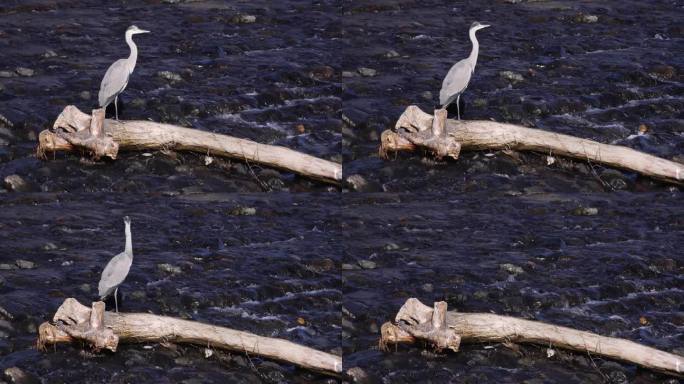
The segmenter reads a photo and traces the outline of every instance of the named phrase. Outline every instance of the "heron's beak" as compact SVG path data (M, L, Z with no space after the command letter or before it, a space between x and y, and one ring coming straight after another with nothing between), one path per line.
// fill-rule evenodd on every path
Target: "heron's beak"
M482 25L484 24L480 25L481 27L481 29L486 28L491 26L489 25Z
M145 30L139 30L139 33L148 33L151 31Z

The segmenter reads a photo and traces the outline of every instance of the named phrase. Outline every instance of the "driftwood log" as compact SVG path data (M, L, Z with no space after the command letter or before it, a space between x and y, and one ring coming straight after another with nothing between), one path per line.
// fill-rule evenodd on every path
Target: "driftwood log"
M37 152L41 156L48 152L86 150L96 158L107 157L115 159L119 150L146 150L169 149L185 151L192 151L207 155L233 158L261 164L285 170L332 184L340 184L342 176L342 168L341 164L318 158L283 147L258 143L248 140L215 133L148 121L120 121L104 119L104 111L100 109L93 110L92 116L84 113L74 106L67 106L55 121L52 129L42 131L39 135L39 142Z
M197 322L143 313L124 313L104 312L105 306L103 302L95 302L90 309L73 298L67 298L54 315L53 322L45 322L39 327L37 345L43 351L47 345L61 343L70 343L78 340L86 342L95 350L107 349L115 353L119 342L164 342L189 343L205 347L236 351L289 363L325 374L335 376L342 375L342 357L296 344L283 339L264 337L250 333Z
M548 347L562 348L630 363L671 375L680 376L684 373L684 357L652 348L624 339L602 336L592 333L554 325L511 317L485 313L461 313L453 311L446 312L446 302L435 303L434 309L423 304L415 298L409 298L396 315L395 323L387 322L381 328L380 347L386 350L389 344L412 344L419 340L427 341L432 344L439 350L447 348L457 352L461 342L506 342L533 343Z
M400 117L393 130L387 130L382 133L381 139L380 154L385 157L388 152L413 151L420 147L430 150L440 157L448 156L457 159L461 149L468 150L500 150L505 149L534 151L584 160L630 171L671 183L684 185L684 164L671 161L634 150L623 146L604 144L591 140L535 129L489 121L446 120L446 113L442 110L435 110L435 117L422 111L416 106L409 106Z

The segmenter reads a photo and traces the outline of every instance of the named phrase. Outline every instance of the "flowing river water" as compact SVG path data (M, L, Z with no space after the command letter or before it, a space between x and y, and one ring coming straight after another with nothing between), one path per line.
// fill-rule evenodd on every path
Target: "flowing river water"
M216 351L206 358L205 347L154 343L122 345L116 353L92 353L76 344L40 352L33 347L38 324L51 318L58 305L69 296L87 304L96 294L101 269L110 257L123 250L123 215L133 219L134 268L121 288L121 310L179 317L282 338L344 357L344 369L358 367L377 383L452 382L605 382L676 383L676 379L606 359L556 350L551 358L542 346L464 345L460 353L437 353L421 345L384 352L377 348L378 331L410 296L427 303L445 299L452 310L495 313L539 320L624 338L683 355L684 209L680 187L586 162L570 161L546 153L464 152L457 161L435 161L424 153L402 154L384 160L377 155L380 133L391 128L407 105L415 104L427 112L436 107L441 80L452 64L470 53L467 27L475 20L493 25L478 32L481 56L460 110L464 119L490 119L622 145L683 163L684 133L682 70L684 62L684 7L676 1L361 1L282 1L156 0L104 2L92 0L7 0L0 2L0 178L18 174L26 184L19 190L0 190L0 290L0 370L15 366L44 383L112 382L264 382L333 383L341 380L252 356ZM116 161L90 161L77 154L57 154L45 160L35 157L36 136L70 103L87 112L96 107L99 84L110 62L129 55L122 34L131 23L152 32L134 37L140 51L137 66L120 101L120 118L158 121L275 144L343 164L344 177L358 181L337 187L260 165L216 158L208 165L204 155L166 151L122 152Z

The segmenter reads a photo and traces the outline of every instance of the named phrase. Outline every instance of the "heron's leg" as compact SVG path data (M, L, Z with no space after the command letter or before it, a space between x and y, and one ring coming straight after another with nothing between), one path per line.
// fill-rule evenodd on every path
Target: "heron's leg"
M118 96L116 96L115 99L115 115L117 122L118 120Z
M115 290L115 305L116 311L118 314L118 302L117 298L118 292L118 286Z
M460 93L457 97L457 106L458 120L460 120Z

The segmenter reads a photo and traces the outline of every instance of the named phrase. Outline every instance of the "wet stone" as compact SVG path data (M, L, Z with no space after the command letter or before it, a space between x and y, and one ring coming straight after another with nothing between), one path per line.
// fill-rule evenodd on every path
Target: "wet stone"
M256 215L256 208L252 207L249 207L239 206L230 211L230 215L237 216L251 216Z
M353 174L355 175L351 175L345 180L347 185L352 189L356 191L361 191L365 189L368 185L368 184L364 177L358 174Z
M522 75L518 73L510 71L501 71L500 73L499 71L499 76L504 79L514 83L523 81L524 79Z
M13 264L4 263L0 263L0 270L12 270L17 269L17 266Z
M16 73L10 71L2 70L4 71L0 71L0 78L8 78L15 77L16 75Z
M157 71L157 76L163 79L174 82L182 80L181 76L177 73L169 71L159 71L158 73Z
M432 92L428 91L424 91L426 92L421 93L421 97L426 100L429 101L433 99L433 95Z
M358 75L357 73L350 71L342 71L342 74L341 74L343 78L348 78L357 77Z
M598 16L594 15L584 14L580 14L576 16L575 15L574 21L578 23L596 23L598 20Z
M82 100L86 100L86 101L91 99L91 93L88 91L82 91L79 95Z
M36 72L32 69L24 67L17 67L16 69L16 73L24 77L30 77L34 75L35 73Z
M592 207L577 207L579 208L575 208L572 212L573 215L580 216L593 216L598 214L598 208Z
M374 269L378 266L377 265L375 262L368 260L361 260L357 263L364 269Z
M172 265L168 263L162 263L157 265L158 270L166 273L175 274L180 274L182 271L180 267Z
M27 260L19 259L15 261L16 265L21 269L32 269L36 268L36 264L33 262Z
M361 67L357 69L359 73L360 74L365 77L372 77L377 75L377 71L374 69L365 67Z
M394 50L388 50L384 55L384 57L389 58L395 58L400 56L399 53Z
M32 189L29 183L20 176L15 174L4 177L4 182L5 188L10 191L19 192L27 192Z
M524 270L520 267L516 265L508 263L503 263L505 264L500 264L499 267L500 269L514 275L520 274L524 273Z
M91 288L90 284L86 283L82 284L79 287L80 290L85 293L89 293L91 292Z
M15 384L39 384L40 380L36 376L17 367L11 367L4 370L5 379L10 383Z
M47 50L43 55L44 58L50 58L58 56L57 53L53 50Z
M232 22L238 24L246 24L255 23L257 19L255 15L242 14L238 14L240 15L237 15L232 18Z

